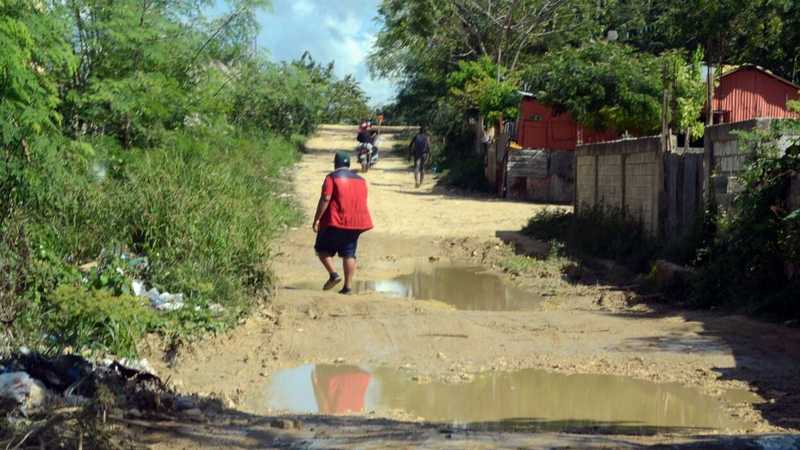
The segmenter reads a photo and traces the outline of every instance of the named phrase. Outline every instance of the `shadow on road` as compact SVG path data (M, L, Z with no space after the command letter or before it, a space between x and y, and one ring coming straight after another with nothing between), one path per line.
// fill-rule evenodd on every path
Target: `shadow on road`
M800 436L784 435L732 436L710 435L697 430L651 427L602 422L588 422L580 426L570 423L532 419L515 419L462 426L439 423L424 423L360 417L324 416L311 415L270 417L253 415L231 410L222 410L205 420L160 422L156 423L139 421L126 424L139 432L141 444L169 443L165 448L215 448L238 449L287 448L487 448L507 448L654 449L735 449L796 448L800 443Z
M654 351L669 351L679 353L729 353L735 360L735 367L713 369L721 380L736 380L746 382L765 402L754 406L770 425L792 430L800 430L800 344L800 330L773 323L765 322L735 314L729 311L710 311L686 309L663 302L657 302L661 297L645 290L636 280L636 274L610 262L578 258L579 274L575 276L564 275L570 282L591 285L602 284L614 290L631 292L631 298L648 306L647 311L612 312L608 314L635 320L650 318L680 317L687 322L694 322L702 324L703 331L698 335L675 334L657 338L638 338L625 343L626 349L644 353ZM516 253L540 259L548 257L549 244L528 237L517 231L497 231L496 236L513 247Z

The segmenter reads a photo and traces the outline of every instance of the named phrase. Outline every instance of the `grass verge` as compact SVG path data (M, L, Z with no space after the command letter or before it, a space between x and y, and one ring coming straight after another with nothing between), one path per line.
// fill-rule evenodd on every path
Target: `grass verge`
M557 242L567 255L578 258L592 257L612 260L633 269L645 272L649 270L649 264L659 253L660 245L646 234L641 224L633 220L622 211L597 208L581 209L578 213L557 209L546 209L532 218L522 232L536 239Z
M301 140L296 136L289 139L271 136L234 133L217 129L196 129L168 134L159 148L122 150L112 139L78 142L63 140L40 140L31 148L35 153L28 175L29 201L18 209L15 220L6 222L5 236L16 236L0 244L0 271L14 277L0 289L7 341L50 351L65 347L130 356L136 354L136 345L143 335L154 331L175 340L190 339L208 332L220 331L238 322L273 286L269 264L271 241L300 217L288 194L288 169L296 160ZM156 312L141 298L132 297L131 281L140 279L146 287L184 295L184 308L170 312Z

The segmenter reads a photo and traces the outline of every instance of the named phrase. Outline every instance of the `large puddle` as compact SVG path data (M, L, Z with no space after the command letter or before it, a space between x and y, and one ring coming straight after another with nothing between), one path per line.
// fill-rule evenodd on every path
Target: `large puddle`
M511 373L492 373L480 375L468 383L449 384L441 382L418 383L408 373L386 369L371 370L355 366L337 365L307 365L278 372L271 377L261 404L255 409L300 414L338 414L375 412L381 415L490 428L507 429L560 431L565 430L596 430L635 433L663 432L696 429L739 429L747 427L727 413L720 399L703 395L697 390L674 384L661 384L620 377L601 375L560 375L538 370L527 370ZM758 398L746 391L726 393L730 402L754 401Z
M433 265L431 266L419 266L413 273L399 276L388 280L368 281L357 281L353 287L355 293L375 292L394 297L422 300L437 300L451 305L458 309L482 311L501 311L535 309L543 298L534 294L507 284L499 276L485 272L482 268L444 265ZM321 289L316 284L302 283L291 286L292 288L307 289Z

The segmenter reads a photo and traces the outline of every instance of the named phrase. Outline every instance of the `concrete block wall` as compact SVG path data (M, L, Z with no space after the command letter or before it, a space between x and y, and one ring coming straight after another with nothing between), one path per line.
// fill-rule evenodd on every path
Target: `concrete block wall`
M595 163L596 157L590 154L582 155L579 151L576 156L576 178L575 182L576 186L576 207L583 205L593 205L595 201Z
M633 217L641 221L646 230L656 236L659 231L659 196L663 189L663 145L661 136L630 139L577 146L576 178L577 190L575 205L576 209L597 206L624 209Z
M639 219L648 230L656 230L658 215L658 196L660 189L659 178L661 152L648 151L648 152L631 154L626 157L625 178L625 208L630 215Z
M706 127L704 140L705 144L704 168L705 174L704 192L708 193L713 190L717 203L724 208L729 207L735 194L741 190L741 184L737 179L737 175L741 172L746 161L745 153L739 147L737 132L742 131L751 131L755 129L768 129L773 121L769 119L755 119L747 121L715 125Z
M609 154L607 155L598 155L597 164L597 202L606 206L616 208L623 208L623 193L624 185L623 178L624 174L623 167L623 155L619 154Z

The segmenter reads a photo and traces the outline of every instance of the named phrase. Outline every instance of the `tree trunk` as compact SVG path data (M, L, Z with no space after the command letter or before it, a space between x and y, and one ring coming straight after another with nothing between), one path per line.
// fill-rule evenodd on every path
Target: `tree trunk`
M478 114L477 120L475 122L474 129L475 133L474 144L474 150L476 155L483 155L483 128L484 120L482 115Z
M685 142L684 149L687 154L690 148L690 129L687 127L685 130Z

